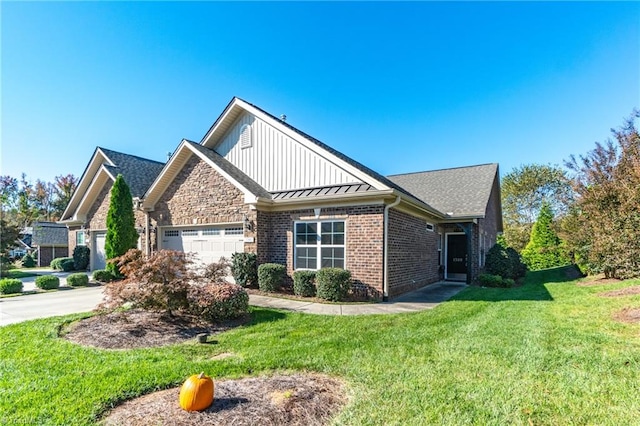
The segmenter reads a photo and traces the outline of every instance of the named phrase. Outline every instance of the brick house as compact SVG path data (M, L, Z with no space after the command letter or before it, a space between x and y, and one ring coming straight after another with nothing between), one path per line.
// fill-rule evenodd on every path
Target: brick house
M176 249L195 253L204 262L212 262L238 251L256 252L260 263L273 262L285 265L289 281L295 270L340 267L351 271L355 288L375 298L393 297L441 279L471 281L483 265L485 251L494 244L502 226L498 164L489 164L384 177L269 113L238 98L233 98L199 143L183 140L165 165L101 148L96 150L63 216L63 222L69 226L69 248L81 243L92 246L92 270L104 265L104 229L110 188L118 173L122 174L132 189L141 249L148 253L160 249Z

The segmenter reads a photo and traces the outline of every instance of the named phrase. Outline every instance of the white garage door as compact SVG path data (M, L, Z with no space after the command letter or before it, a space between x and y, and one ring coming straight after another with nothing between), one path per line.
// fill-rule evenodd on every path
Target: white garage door
M94 241L92 253L93 255L92 270L104 269L106 265L105 242L106 233L102 232L98 233L94 233Z
M191 252L196 254L196 260L207 264L219 261L222 256L229 260L234 252L244 252L244 247L243 228L239 225L211 227L211 226L180 228L175 227L163 228L162 233L161 249L177 250L187 252Z

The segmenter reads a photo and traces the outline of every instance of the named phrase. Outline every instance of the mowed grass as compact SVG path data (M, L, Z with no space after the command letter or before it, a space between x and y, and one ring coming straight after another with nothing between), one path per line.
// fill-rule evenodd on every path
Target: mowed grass
M83 315L34 321L0 328L0 424L93 424L110 407L122 400L180 384L188 375L203 371L219 379L261 375L276 371L316 371L345 379L349 388L349 403L334 423L356 425L418 425L433 424L472 425L569 425L574 424L627 425L640 423L640 326L615 322L611 315L625 307L640 307L640 296L602 298L597 293L638 284L637 280L599 286L577 286L575 281L566 281L564 268L530 274L524 286L511 289L488 289L472 287L433 310L418 313L383 316L337 317L307 315L253 308L253 323L215 337L217 344L203 345L190 343L157 349L117 351L82 348L57 337L60 325ZM213 361L213 355L231 352L237 356Z

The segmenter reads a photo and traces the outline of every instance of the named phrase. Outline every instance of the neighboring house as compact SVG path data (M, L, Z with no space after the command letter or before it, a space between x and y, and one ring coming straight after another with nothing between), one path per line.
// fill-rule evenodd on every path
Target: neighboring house
M11 260L19 260L25 255L32 252L31 241L33 230L32 232L32 227L24 227L20 233L18 240L16 240L14 247L10 249L8 255Z
M160 249L174 249L197 253L202 261L211 262L239 251L256 252L259 263L272 262L285 265L289 282L295 270L337 267L351 270L355 290L375 298L393 297L441 279L471 281L483 265L485 252L494 244L502 226L498 164L490 164L385 177L257 107L235 97L198 144L184 139L165 165L101 148L96 150L63 216L70 230L70 247L81 242L92 247L92 270L103 266L105 220L110 188L117 173L121 173L132 189L136 211L136 224L142 237L140 247L147 253Z
M52 222L46 222L42 221L32 223L31 247L37 254L37 266L49 266L52 260L56 258L69 256L68 231L67 227L63 224Z

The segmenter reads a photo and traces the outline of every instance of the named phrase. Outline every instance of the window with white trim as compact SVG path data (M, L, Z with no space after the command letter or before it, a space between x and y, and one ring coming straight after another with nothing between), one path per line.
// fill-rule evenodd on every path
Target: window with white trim
M86 236L85 231L77 231L76 234L76 246L85 246L86 244Z
M182 235L183 237L188 236L198 236L198 230L193 229L190 229L186 230L182 230Z
M206 228L202 230L202 235L205 236L213 236L220 235L220 229L218 228Z
M225 228L225 230L224 234L227 235L243 235L243 228L239 227L235 228Z
M310 222L299 222L295 223L295 232L294 267L297 269L311 269L315 270L327 267L345 268L345 221L312 221Z
M430 223L427 222L426 225L426 230L429 231L434 232L435 228L434 224Z
M167 237L176 237L180 235L179 232L179 230L165 230L164 232L164 236Z

